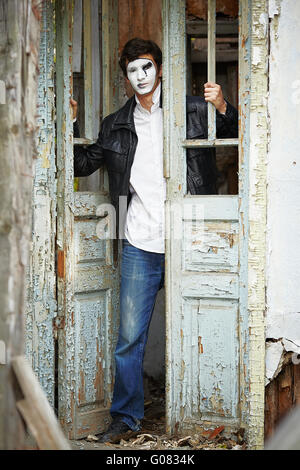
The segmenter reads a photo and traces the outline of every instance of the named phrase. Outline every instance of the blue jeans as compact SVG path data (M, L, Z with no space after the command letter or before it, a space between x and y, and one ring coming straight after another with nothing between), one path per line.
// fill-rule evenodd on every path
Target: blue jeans
M140 429L140 421L144 415L143 365L145 348L148 336L148 332L157 294L164 283L164 254L148 252L135 247L126 240L123 240L122 262L121 269L120 310L120 324L118 340L115 352L115 381L112 405L110 411L112 417L119 417L132 429L136 431Z

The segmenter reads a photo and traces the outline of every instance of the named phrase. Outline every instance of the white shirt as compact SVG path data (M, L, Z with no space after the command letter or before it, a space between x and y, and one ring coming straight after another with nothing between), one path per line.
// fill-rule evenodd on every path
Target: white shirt
M164 202L166 198L166 183L163 173L163 114L160 105L161 84L159 84L154 93L152 98L153 104L151 108L151 112L142 107L136 95L136 99L137 103L134 112L134 120L138 141L134 160L131 168L130 183L131 200L128 209L125 227L125 236L130 243L138 248L151 252L164 253L164 233L165 229L164 214Z

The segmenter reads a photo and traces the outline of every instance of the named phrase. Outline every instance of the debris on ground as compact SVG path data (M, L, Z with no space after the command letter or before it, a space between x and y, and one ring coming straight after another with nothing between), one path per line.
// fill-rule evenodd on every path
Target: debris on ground
M98 438L94 435L88 435L86 439L88 442L95 442L99 440L99 438Z
M196 432L190 432L185 436L176 432L171 437L165 433L165 408L164 385L148 380L146 389L144 406L145 410L145 415L142 424L142 428L140 432L135 435L128 438L124 436L118 443L105 443L107 448L112 447L115 449L126 450L132 449L139 450L164 450L169 449L192 450L245 450L246 446L244 439L244 428L240 429L229 438L225 433L224 426L219 426L212 429L206 429L199 427ZM90 434L85 441L93 442L96 448L98 438Z
M131 449L140 450L165 450L169 449L192 450L246 450L246 445L241 438L242 434L241 430L236 433L239 437L230 438L224 435L224 426L220 426L213 429L207 429L201 428L195 433L190 432L187 436L179 435L168 436L165 432L165 412L163 403L158 399L154 398L151 403L145 406L145 417L142 423L142 430L134 437L121 439L119 443L106 443L106 447L114 447L114 449L127 450Z

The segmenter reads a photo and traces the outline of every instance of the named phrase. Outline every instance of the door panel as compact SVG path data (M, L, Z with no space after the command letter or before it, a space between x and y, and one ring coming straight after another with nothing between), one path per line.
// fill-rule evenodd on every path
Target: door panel
M186 147L194 148L227 145L238 145L238 139L217 140L215 132L215 109L209 104L208 121L208 140L186 141L185 106L186 102L185 23L185 1L163 0L164 49L164 73L163 77L165 173L167 180L166 225L167 234L166 249L167 381L166 393L167 409L167 431L172 432L177 429L184 431L202 426L211 428L222 423L229 432L236 431L242 424L241 404L244 400L243 391L244 381L248 379L245 359L247 347L248 333L246 327L245 308L241 309L241 289L245 289L246 281L244 275L247 259L240 256L243 224L240 203L245 197L242 193L238 196L215 195L211 196L188 195L186 188ZM214 23L215 0L208 0L209 13L208 81L215 81L215 48L214 41L215 29Z
M53 119L55 112L54 70L55 66L54 59L55 35L54 31L53 6L54 2L50 0L41 4L41 24L39 58L38 107L38 116L37 120L39 129L37 139L37 146L38 158L33 159L32 223L32 242L29 259L29 265L26 280L26 290L27 294L26 303L25 344L26 355L52 407L55 407L55 340L53 332L53 320L57 314L56 290L55 253L56 219L56 200L57 196L56 179L55 148L55 123Z
M181 390L182 396L191 396L191 405L190 415L191 419L197 419L201 414L201 419L205 421L211 421L221 416L224 424L225 420L238 417L238 383L236 379L236 372L239 363L238 336L237 324L238 320L238 304L237 300L218 299L214 297L195 297L183 295L182 310L184 314L185 332L182 343L183 356L185 356Z
M106 169L100 171L98 190L91 192L73 192L73 128L69 102L72 92L72 51L69 46L72 42L72 13L71 2L59 0L56 2L57 32L57 64L58 168L58 185L59 201L57 214L58 222L58 306L61 323L59 331L58 390L59 408L59 418L70 438L76 439L101 432L105 429L110 419L109 413L114 375L112 358L115 345L118 322L119 298L119 271L117 247L110 235L110 229L114 224L114 211L110 209L110 201L107 184ZM83 2L84 24L88 24L98 2L86 0ZM88 41L85 45L85 58L89 66L89 74L93 75L93 63L90 59L93 52L93 41ZM85 117L85 128L92 132L93 127L87 111ZM96 133L82 136L88 144L87 137L95 139ZM87 100L86 107L91 103Z
M87 431L95 433L99 432L108 423L108 413L111 397L113 378L112 360L113 348L117 322L119 274L118 267L113 265L112 239L99 239L97 228L98 223L103 222L103 218L95 215L98 206L108 203L108 197L97 194L83 193L79 192L74 194L76 208L76 217L74 217L74 254L75 259L74 268L74 293L75 355L74 360L76 383L76 434L77 438L85 436ZM109 215L104 217L108 221Z

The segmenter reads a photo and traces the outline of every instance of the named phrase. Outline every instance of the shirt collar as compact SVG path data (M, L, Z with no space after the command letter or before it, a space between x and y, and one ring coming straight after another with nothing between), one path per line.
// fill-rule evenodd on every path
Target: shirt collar
M153 104L151 108L151 112L155 110L159 107L161 91L161 81L155 90L152 97ZM136 94L135 97L135 98L138 108L143 111L146 111L142 106Z

